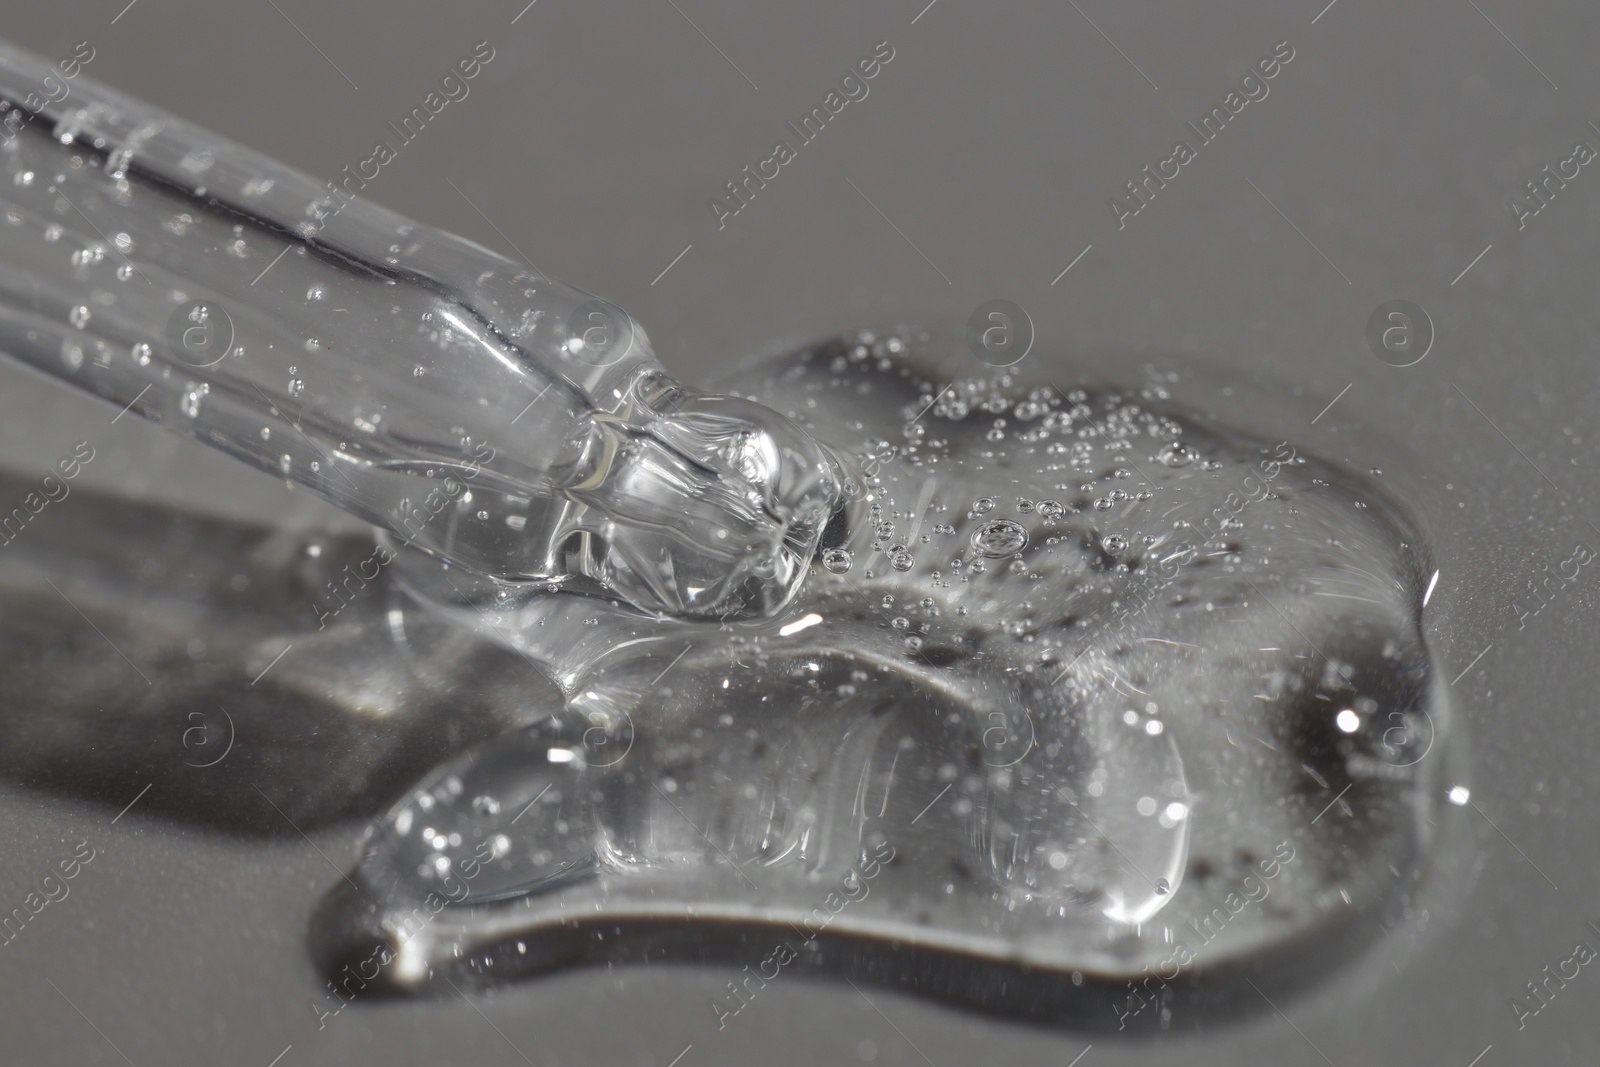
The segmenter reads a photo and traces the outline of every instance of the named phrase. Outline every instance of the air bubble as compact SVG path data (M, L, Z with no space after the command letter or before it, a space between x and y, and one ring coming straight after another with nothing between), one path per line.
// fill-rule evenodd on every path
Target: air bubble
M975 550L984 555L993 558L1000 558L1012 555L1021 550L1027 544L1028 536L1024 527L1012 520L992 520L977 528L972 537L972 543Z
M200 415L203 399L209 392L209 383L187 382L180 399L180 409L183 415L191 419L196 418Z
M822 557L822 562L825 569L834 574L842 574L847 572L851 569L853 562L853 556L848 550L840 548L832 548L823 550Z

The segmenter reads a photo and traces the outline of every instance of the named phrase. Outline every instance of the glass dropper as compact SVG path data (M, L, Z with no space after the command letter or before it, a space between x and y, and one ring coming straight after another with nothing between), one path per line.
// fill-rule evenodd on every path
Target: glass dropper
M695 392L665 375L642 328L621 308L453 235L414 222L364 199L358 174L326 183L0 41L0 350L35 368L297 484L383 529L410 550L499 583L533 583L618 597L649 613L694 618L736 618L769 613L792 596L842 495L840 468L829 452L780 415L749 401Z

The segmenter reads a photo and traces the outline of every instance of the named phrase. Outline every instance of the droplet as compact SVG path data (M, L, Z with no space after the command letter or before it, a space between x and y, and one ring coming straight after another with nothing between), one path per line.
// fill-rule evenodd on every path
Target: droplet
M983 515L990 512L994 509L996 502L992 497L982 497L975 501L972 507L973 514Z

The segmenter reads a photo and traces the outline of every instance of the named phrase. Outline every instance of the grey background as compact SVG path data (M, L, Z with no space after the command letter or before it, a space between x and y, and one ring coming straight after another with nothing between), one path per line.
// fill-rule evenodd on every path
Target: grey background
M1442 571L1427 625L1447 677L1491 649L1452 689L1475 808L1452 809L1465 838L1440 895L1361 966L1247 1023L1180 1040L1138 1043L1016 1026L882 991L864 998L832 983L786 979L718 1034L707 1004L727 976L713 969L646 967L565 975L475 998L358 1005L317 1031L305 930L310 910L339 875L305 840L244 841L140 816L7 787L0 799L0 902L9 909L82 837L101 855L0 957L5 1063L259 1063L349 1062L520 1063L588 1064L698 1064L857 1063L870 1040L878 1063L1072 1063L1156 1063L1515 1064L1593 1063L1600 1054L1600 977L1588 968L1519 1033L1508 1000L1599 922L1592 696L1599 688L1592 574L1521 630L1509 608L1537 566L1598 543L1594 279L1600 174L1590 165L1519 233L1504 200L1600 121L1600 15L1583 3L1437 2L1237 3L1139 5L873 0L759 6L711 0L534 3L439 3L141 0L72 1L7 10L6 35L52 58L87 38L98 52L87 73L323 177L355 161L477 40L491 41L497 58L367 191L386 206L513 254L508 238L551 274L619 301L646 325L665 363L689 381L746 353L900 317L961 322L978 302L1002 296L1026 307L1039 331L1032 360L1117 366L1116 352L1189 353L1282 397L1256 420L1300 427L1297 444L1404 475ZM0 365L0 454L9 468L40 471L95 426L103 456L85 476L137 496L300 525L337 521L315 502L132 418L104 428L104 406ZM705 202L881 39L897 51L870 89L720 232ZM1282 39L1297 50L1270 90L1119 233L1106 202ZM1375 360L1362 339L1368 312L1393 297L1419 302L1439 333L1427 360L1401 371ZM359 824L315 834L320 850L347 864Z

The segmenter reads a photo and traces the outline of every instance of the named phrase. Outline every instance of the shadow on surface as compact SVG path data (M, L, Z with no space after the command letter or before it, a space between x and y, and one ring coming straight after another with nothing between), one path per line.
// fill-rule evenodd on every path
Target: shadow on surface
M370 539L286 531L183 513L78 487L33 514L27 505L44 499L37 479L0 473L0 627L0 776L36 792L96 801L119 811L146 788L138 810L190 825L254 836L288 836L343 820L371 818L449 753L514 726L522 708L534 715L560 705L557 690L520 657L401 608L403 597L374 562ZM349 579L343 607L325 583Z

